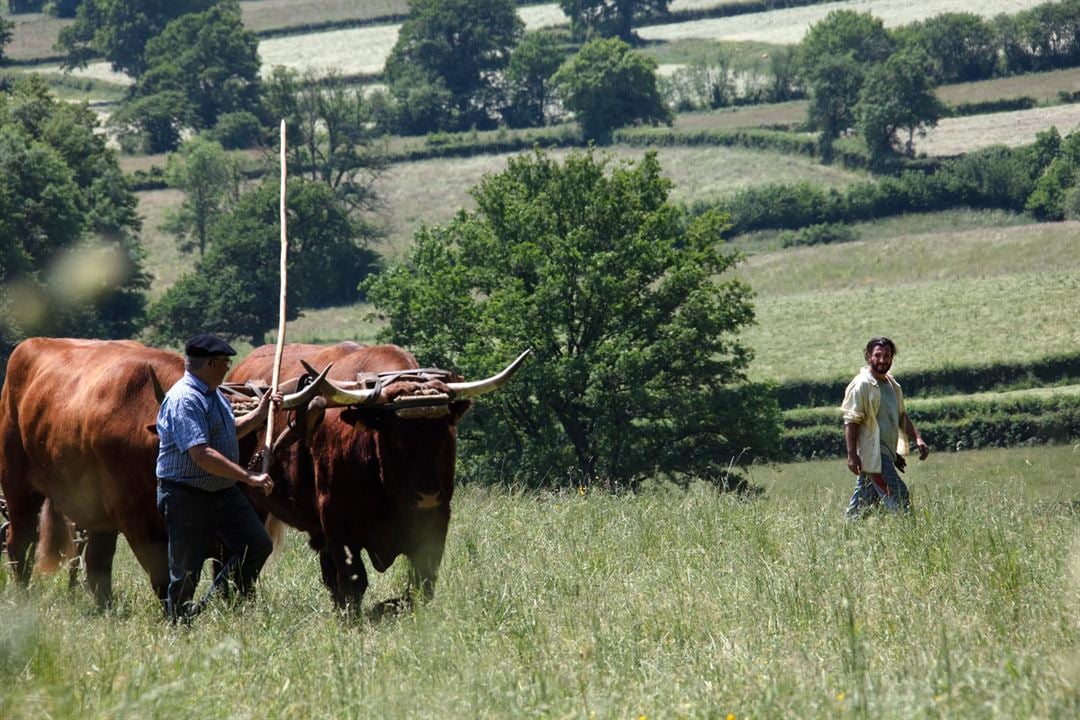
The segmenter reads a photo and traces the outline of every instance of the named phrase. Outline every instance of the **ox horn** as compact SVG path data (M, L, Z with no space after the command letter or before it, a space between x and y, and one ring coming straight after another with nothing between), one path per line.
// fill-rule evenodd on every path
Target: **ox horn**
M327 379L326 377L332 367L333 363L329 363L326 367L318 376L314 381L298 392L284 396L281 404L281 408L286 410L295 408L306 404L312 399L320 393L322 385Z
M462 399L476 397L495 390L507 383L517 371L527 356L531 353L531 349L527 349L502 371L495 375L485 379L471 382L447 383L447 386L457 399Z
M374 388L359 390L348 389L328 379L323 379L322 384L322 394L331 406L338 406L342 407L355 405L374 404L378 403L382 395L382 383L377 381Z
M154 395L159 405L164 401L165 396L165 392L158 376L152 365L147 362L147 368L149 373Z

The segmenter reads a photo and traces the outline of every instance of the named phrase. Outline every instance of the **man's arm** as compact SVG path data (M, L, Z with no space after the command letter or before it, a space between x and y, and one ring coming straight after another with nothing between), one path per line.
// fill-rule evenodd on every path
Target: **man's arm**
M861 460L858 454L858 441L860 425L854 422L849 422L844 425L844 430L847 453L847 464L849 469L853 474L858 475L862 473Z
M919 451L919 460L925 460L930 451L928 446L923 439L906 413L903 419L906 434L914 439L915 444Z
M273 482L268 474L262 473L251 473L246 470L206 444L201 444L191 447L188 451L189 455L195 464L208 473L243 483L261 490L268 495L273 488Z

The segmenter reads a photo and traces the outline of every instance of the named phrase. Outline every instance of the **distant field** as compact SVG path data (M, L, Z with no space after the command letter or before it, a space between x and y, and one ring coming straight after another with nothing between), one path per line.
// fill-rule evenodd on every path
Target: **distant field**
M794 125L807 121L807 101L792 101L783 103L726 108L718 110L676 114L673 126L675 130L683 132L718 129L732 129L746 127L757 127L773 125Z
M166 210L178 208L184 197L182 190L168 190L143 191L137 193L139 203L137 210L143 221L143 228L140 237L142 246L146 253L145 267L155 275L148 294L151 299L156 299L184 273L191 269L198 254L183 254L177 248L175 239L160 229Z
M996 232L1005 228L1031 225L1037 222L1029 215L994 209L957 208L950 210L927 213L912 213L851 224L856 240L879 241L922 235L940 235L957 232ZM759 255L784 249L782 242L783 230L764 230L737 236L731 240L731 246L748 255Z
M73 20L56 19L44 14L34 14L9 15L7 19L15 24L14 34L10 43L5 46L4 55L14 60L30 60L55 56L59 54L53 47L57 40L61 29L73 23Z
M935 92L940 99L950 104L971 103L1021 97L1033 97L1037 102L1057 101L1059 92L1071 93L1080 91L1080 68L1066 69L1033 74L1018 75L975 82L942 86Z
M396 255L409 245L416 227L422 222L443 224L460 208L472 206L466 191L479 181L485 173L496 173L505 169L507 159L516 155L511 153L467 158L435 159L393 165L377 184L377 190L388 207L389 254ZM675 184L671 198L684 201L711 197L746 186L772 180L806 180L832 187L843 187L863 176L836 166L822 166L804 157L717 147L675 147L659 149L658 156L663 171ZM602 150L620 159L641 159L643 150L616 146ZM564 158L570 150L556 150L548 152L549 157Z
M308 70L321 73L331 68L345 75L380 73L396 41L400 25L377 25L264 39L259 44L259 53L263 63L262 70L264 76L268 75L274 66L280 65L292 68L301 72Z
M931 156L947 156L960 154L997 144L1017 146L1034 142L1036 133L1055 125L1063 135L1074 131L1080 122L1080 103L1056 106L1034 108L1029 110L997 113L955 118L947 118L940 121L937 127L928 129L925 137L915 139L915 151Z
M1080 243L1076 243L1080 223L1058 223L940 233L784 251L752 257L741 272L758 294L755 302L759 323L746 333L746 341L758 353L751 370L754 377L781 380L833 377L850 371L861 362L861 349L869 337L885 333L899 343L898 371L995 361L1027 361L1080 346Z
M838 9L848 9L869 13L882 19L886 27L894 27L925 19L946 12L973 12L988 18L1003 13L1012 14L1037 5L1044 4L1045 0L989 0L976 4L963 0L915 0L899 3L894 0L848 0L804 7L776 9L766 12L638 28L636 33L644 39L652 41L668 41L692 37L728 40L752 40L781 44L794 44L799 43L810 25L824 18L828 13Z
M240 3L244 26L255 32L347 20L369 20L387 16L402 15L408 13L408 0L339 0L248 0Z

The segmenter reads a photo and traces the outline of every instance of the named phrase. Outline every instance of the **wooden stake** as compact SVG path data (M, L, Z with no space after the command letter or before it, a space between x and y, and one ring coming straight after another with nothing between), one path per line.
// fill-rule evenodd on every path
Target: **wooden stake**
M280 269L279 319L275 354L272 373L271 394L278 392L280 369L282 359L285 336L286 316L287 268L286 183L287 179L286 158L286 124L283 118L280 125ZM275 411L272 406L268 418L263 450L262 473L268 472L271 460Z

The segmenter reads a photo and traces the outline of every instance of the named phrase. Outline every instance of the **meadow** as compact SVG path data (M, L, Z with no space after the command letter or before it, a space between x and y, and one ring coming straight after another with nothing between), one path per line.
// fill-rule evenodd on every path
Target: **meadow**
M1067 104L1048 107L1040 107L1024 110L942 119L936 127L927 129L924 137L916 136L914 143L916 153L932 156L945 156L958 155L992 145L1018 146L1034 142L1037 133L1052 126L1057 126L1063 135L1072 132L1080 122L1080 104Z
M908 518L874 515L854 524L841 519L852 479L838 460L751 468L751 479L765 490L759 497L722 494L702 483L683 490L657 483L636 495L568 488L538 493L473 485L459 487L443 570L434 600L400 616L378 617L369 608L404 587L402 563L375 580L359 619L339 617L320 583L316 557L293 532L283 553L267 567L255 602L238 607L215 605L186 630L163 623L144 576L121 541L115 609L104 615L93 612L84 591L67 592L65 574L37 579L25 592L0 573L0 716L13 720L48 717L338 718L342 717L479 718L807 718L1075 717L1080 710L1080 532L1080 446L932 455L908 471L916 509Z
M751 366L752 377L779 381L852 375L861 363L861 349L868 337L885 333L894 339L901 350L895 368L902 382L904 370L999 361L1030 361L1049 354L1069 352L1080 343L1080 331L1075 321L1080 312L1080 245L1076 241L1077 223L970 229L961 228L842 244L759 253L739 270L755 291L757 323L744 334L757 355Z

